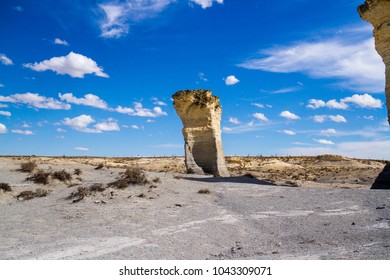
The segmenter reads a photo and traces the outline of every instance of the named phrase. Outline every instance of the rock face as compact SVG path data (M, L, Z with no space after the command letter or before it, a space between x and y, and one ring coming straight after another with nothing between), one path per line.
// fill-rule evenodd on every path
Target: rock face
M362 19L363 19L369 22L373 25L374 29L373 33L375 38L375 46L377 51L382 58L386 67L386 84L385 88L386 96L386 103L388 111L388 121L390 125L390 0L366 0L364 4L358 7L358 11Z
M371 189L390 189L390 163L387 163L383 170L379 175L372 186Z
M221 107L218 103L220 98L213 96L211 90L184 90L176 92L173 96L175 110L181 119L184 127L182 130L185 142L185 162L188 173L203 174L212 174L216 176L226 177L230 176L226 166L222 145L220 124L222 111Z

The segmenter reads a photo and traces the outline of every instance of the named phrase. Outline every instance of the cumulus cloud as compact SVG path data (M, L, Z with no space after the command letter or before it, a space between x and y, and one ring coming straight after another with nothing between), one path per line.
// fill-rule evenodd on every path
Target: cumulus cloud
M119 38L128 34L129 30L129 25L139 22L145 19L155 17L167 7L171 3L176 1L172 0L138 0L136 1L129 1L122 3L115 1L113 1L98 5L104 16L100 23L101 37L108 38Z
M280 116L284 118L292 120L297 120L301 118L297 115L288 111L282 111L279 116Z
M62 40L58 38L55 38L54 43L55 44L67 46L69 46L69 44L66 40Z
M89 148L85 147L76 147L73 149L77 150L82 151L89 151Z
M13 61L4 54L0 53L0 62L5 65L13 65Z
M325 136L333 136L337 134L337 131L334 129L331 128L326 130L321 130L320 133L321 134Z
M24 67L40 72L50 70L62 75L66 74L72 77L77 78L83 78L87 74L94 74L97 76L106 78L110 77L105 73L103 72L103 68L97 65L95 61L83 55L72 52L71 51L68 55L59 57L54 57L50 59L39 62L23 64Z
M48 98L40 95L36 93L34 93L26 92L28 93L9 95L11 96L1 96L0 94L0 102L4 102L24 104L37 108L42 109L59 109L68 110L72 107L68 104L66 104L52 98Z
M115 109L116 112L129 115L131 116L150 117L154 117L165 116L168 114L162 110L161 107L155 107L152 109L143 108L142 104L138 102L134 102L134 108L125 107L119 106Z
M233 75L229 75L226 79L223 80L225 80L225 84L229 86L229 85L233 85L239 83L237 82L241 82Z
M380 99L376 99L374 98L370 95L366 93L362 95L356 94L355 94L352 96L341 99L341 102L350 103L352 103L359 107L366 108L382 108L382 102Z
M241 123L238 119L239 118L235 118L231 117L228 119L228 123L229 122L233 124L236 124L237 125Z
M334 142L330 141L331 140L321 139L313 139L314 141L320 143L320 144L329 145L334 145Z
M219 4L223 4L224 1L222 0L191 0L189 1L199 5L204 9L212 7L214 2L215 2Z
M29 135L33 135L34 133L32 131L28 130L23 130L15 129L17 130L12 130L11 129L12 133L18 134Z
M140 129L140 127L136 125L131 125L131 128L139 130L137 129Z
M294 131L290 130L281 130L283 131L278 131L287 135L296 135L296 133Z
M4 134L7 133L8 130L7 129L5 125L1 123L0 124L0 134Z
M351 103L358 107L365 108L382 108L382 102L380 99L376 99L374 98L370 95L366 93L362 95L356 94L350 97L342 98L339 102L334 99L330 100L326 102L322 100L312 99L311 99L307 102L310 103L306 106L307 108L316 109L320 108L325 107L333 109L348 109L349 107L347 103Z
M72 93L68 93L64 94L59 93L59 96L62 101L66 101L66 102L75 104L80 105L82 105L94 107L102 109L107 109L108 107L107 103L99 97L95 95L91 94L85 94L83 98L79 98L75 97Z
M101 122L94 125L92 129L90 126L89 128L90 124L95 123L95 121L90 115L86 115L84 114L74 118L65 118L62 122L62 124L66 125L77 131L89 133L101 133L105 131L119 131L120 129L116 121L112 119L111 118L106 121Z
M152 98L153 102L154 105L163 106L167 106L167 104L165 102L161 101L156 98Z
M324 121L329 120L331 121L340 123L341 122L347 122L346 118L340 115L315 115L313 118L314 122L321 123L326 122Z
M259 120L264 121L266 122L270 120L262 113L254 113L252 116L256 119Z
M3 115L9 117L11 116L11 113L7 111L1 111L0 109L0 115Z
M238 65L245 68L280 73L289 73L300 72L316 78L335 78L340 80L340 85L346 88L357 90L362 90L376 92L382 92L384 83L384 65L380 57L375 50L374 40L371 36L371 31L357 33L350 30L341 36L319 41L310 40L289 45L289 46L276 47L260 50L259 54L259 58L251 58ZM356 39L357 35L361 37ZM365 37L363 40L362 35Z

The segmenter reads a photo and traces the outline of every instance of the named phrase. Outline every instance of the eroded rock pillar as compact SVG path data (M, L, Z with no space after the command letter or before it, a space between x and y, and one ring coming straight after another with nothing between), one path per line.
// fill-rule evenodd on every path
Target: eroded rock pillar
M185 143L185 162L188 173L199 174L212 174L216 176L226 177L230 176L226 166L222 145L220 124L222 111L218 97L212 95L211 90L183 90L175 93L172 97L174 101L174 106L177 113L182 121L184 127L182 131Z
M386 69L386 84L385 88L386 98L386 102L388 113L388 121L390 125L390 0L366 0L364 4L358 7L358 11L362 19L366 20L372 24L374 28L373 33L375 40L375 46L377 51L382 58L384 62Z

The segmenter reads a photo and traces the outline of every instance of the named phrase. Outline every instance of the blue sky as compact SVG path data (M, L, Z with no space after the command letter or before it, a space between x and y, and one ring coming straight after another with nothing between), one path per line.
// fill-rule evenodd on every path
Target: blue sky
M360 19L356 9L363 1L280 0L276 1L248 0L154 0L98 1L43 0L31 1L4 0L0 5L0 155L81 155L124 156L183 155L182 125L172 106L171 96L180 89L210 89L221 98L223 113L221 125L225 155L314 155L328 153L367 158L390 159L390 146L389 127L386 123L384 87L384 64L374 48L371 25Z

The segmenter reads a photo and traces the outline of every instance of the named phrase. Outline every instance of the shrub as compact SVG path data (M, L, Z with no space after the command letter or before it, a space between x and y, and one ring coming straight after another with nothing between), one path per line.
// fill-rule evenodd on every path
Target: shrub
M72 178L71 174L65 171L66 170L63 170L59 171L55 171L52 175L53 179L56 179L63 182L68 181L70 181Z
M148 183L148 181L144 172L138 168L128 168L125 173L123 179L127 181L129 183L127 184L138 185L144 185Z
M211 194L211 191L208 189L202 189L197 192L200 194Z
M78 176L82 174L82 170L78 168L74 170L74 175L77 175Z
M105 190L105 186L104 188L103 184L99 183L96 183L94 184L90 186L89 186L88 190L92 192L103 192Z
M5 192L11 192L12 190L11 186L7 183L0 183L0 190L3 190Z
M26 179L26 180L33 181L35 183L39 184L43 184L45 185L49 183L49 178L51 174L50 172L46 172L43 170L38 170L38 172L31 176Z
M76 198L76 200L75 201L83 199L85 197L90 195L91 193L91 191L85 187L79 187L78 186L77 191L72 192L67 198L67 199L71 199Z
M43 197L47 196L50 192L51 191L40 189L35 190L37 191L23 191L16 196L17 199L20 200L29 200L38 197Z
M97 170L102 169L104 167L103 163L99 163L99 165L94 169Z
M30 173L34 171L37 167L37 165L34 161L31 161L27 162L21 163L20 167L20 171Z

